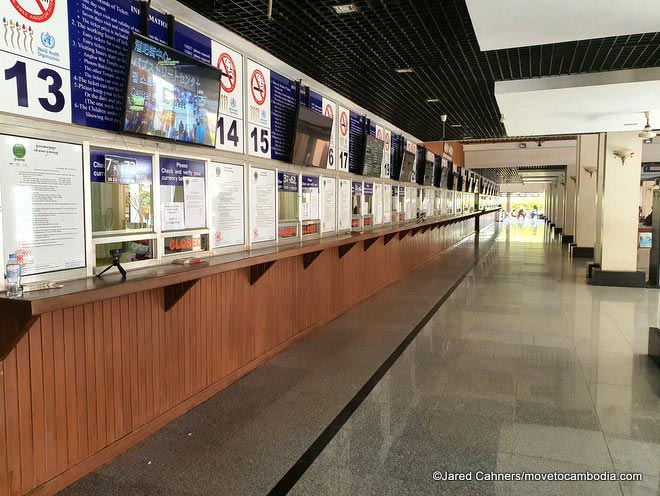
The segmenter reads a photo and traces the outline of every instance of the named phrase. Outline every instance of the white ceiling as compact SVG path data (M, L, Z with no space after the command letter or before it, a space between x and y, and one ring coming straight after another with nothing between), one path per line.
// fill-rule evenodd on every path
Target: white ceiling
M516 47L521 47L596 38L643 33L660 32L660 10L656 0L466 0L471 19L482 51Z
M643 111L651 111L651 127L660 128L660 67L653 68L508 81L495 82L495 95L501 112L505 117L504 125L509 136L527 136L641 130L645 124Z

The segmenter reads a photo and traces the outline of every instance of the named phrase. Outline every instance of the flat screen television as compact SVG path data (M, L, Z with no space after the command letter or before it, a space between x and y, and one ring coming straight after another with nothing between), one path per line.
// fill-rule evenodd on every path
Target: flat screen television
M428 186L433 186L434 165L434 161L430 161L426 160L425 162L423 182L421 184Z
M365 138L365 148L363 160L363 175L374 177L381 177L381 170L384 152L384 141L380 140L369 134Z
M173 49L132 32L129 43L130 49L127 72L123 119L121 131L128 133L214 147L215 146L220 89L221 71Z
M412 152L404 151L401 164L399 179L401 181L411 182L412 174L414 172L415 162L415 154Z
M333 119L299 104L297 112L293 149L291 160L292 164L315 167L326 168L328 159L330 137L332 130Z

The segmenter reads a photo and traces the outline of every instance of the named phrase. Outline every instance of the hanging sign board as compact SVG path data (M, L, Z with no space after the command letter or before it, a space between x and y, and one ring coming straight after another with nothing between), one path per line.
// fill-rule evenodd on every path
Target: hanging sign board
M270 75L270 70L265 67L258 64L250 59L247 60L247 87L248 131L248 154L255 156L270 158L271 154L270 148L271 134Z
M234 50L212 40L212 61L222 72L216 144L216 149L244 153L243 122L243 56Z
M337 153L337 143L336 145L337 131L337 106L334 102L323 97L322 100L322 106L324 115L333 119L332 129L330 138L330 142L328 155L327 168L333 170L337 168L336 164L338 160Z

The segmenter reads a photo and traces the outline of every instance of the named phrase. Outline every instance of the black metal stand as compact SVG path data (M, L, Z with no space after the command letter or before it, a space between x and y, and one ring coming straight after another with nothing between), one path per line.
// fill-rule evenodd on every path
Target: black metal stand
M121 265L118 256L113 256L112 264L104 269L103 271L96 275L96 277L100 277L109 270L114 267L117 267L123 279L126 279L126 275L127 275L125 270Z

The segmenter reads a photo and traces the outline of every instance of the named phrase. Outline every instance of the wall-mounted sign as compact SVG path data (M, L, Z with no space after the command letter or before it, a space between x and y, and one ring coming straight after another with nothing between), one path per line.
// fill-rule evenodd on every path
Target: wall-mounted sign
M211 186L212 203L211 222L211 243L213 248L221 248L245 244L244 193L244 173L243 166L231 164L211 163L210 170L210 175L213 179Z
M159 161L161 193L161 213L163 230L170 230L200 228L206 227L206 191L205 176L206 162L201 160L167 157L161 156Z
M276 227L277 223L276 216L276 176L275 171L266 169L255 168L251 168L249 177L250 187L250 239L254 243L276 240Z
M2 217L4 254L16 253L24 275L31 275L54 271L84 267L86 262L83 193L82 149L81 145L0 135L0 187L3 204L1 209Z
M212 62L222 71L216 144L216 149L244 153L243 121L243 56L236 51L212 40Z

